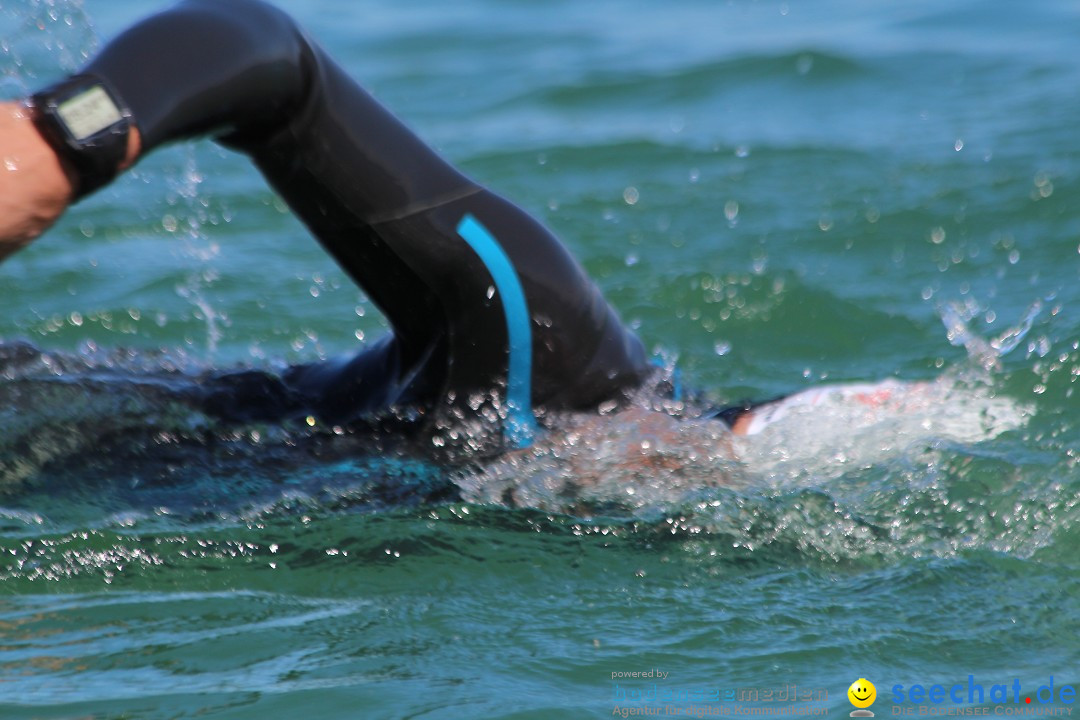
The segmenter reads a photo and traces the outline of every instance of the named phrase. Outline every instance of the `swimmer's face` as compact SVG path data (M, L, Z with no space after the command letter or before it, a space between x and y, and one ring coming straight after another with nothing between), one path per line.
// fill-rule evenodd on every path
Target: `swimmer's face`
M864 678L860 678L851 685L848 690L848 698L853 705L858 708L866 708L873 704L876 698L876 689L874 685Z

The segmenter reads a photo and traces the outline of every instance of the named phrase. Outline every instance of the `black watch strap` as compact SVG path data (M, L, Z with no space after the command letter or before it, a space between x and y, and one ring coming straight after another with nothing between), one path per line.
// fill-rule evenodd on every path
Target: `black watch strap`
M130 130L130 112L118 97L102 79L89 75L77 75L49 87L33 95L30 101L34 122L40 132L72 173L76 200L89 195L115 178L126 157Z

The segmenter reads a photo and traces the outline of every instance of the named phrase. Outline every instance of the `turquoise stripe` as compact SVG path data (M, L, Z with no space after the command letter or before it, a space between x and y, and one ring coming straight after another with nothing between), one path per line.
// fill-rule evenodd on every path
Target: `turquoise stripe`
M508 440L517 447L527 447L532 443L536 427L531 405L531 380L532 338L527 304L520 280L507 254L491 233L472 214L466 214L457 225L457 232L472 248L485 264L495 283L506 317L510 357L507 382L507 416L506 435Z

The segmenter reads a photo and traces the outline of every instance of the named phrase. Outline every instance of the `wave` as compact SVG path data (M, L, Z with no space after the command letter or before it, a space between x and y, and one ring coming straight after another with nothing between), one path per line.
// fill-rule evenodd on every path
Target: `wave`
M683 102L700 98L704 89L738 86L759 86L762 82L806 79L812 82L828 82L859 77L873 71L870 67L855 58L831 52L809 49L800 51L771 54L750 54L659 71L634 69L593 73L574 83L565 83L529 93L528 99L563 108L585 105L592 106L599 102L616 102L622 98L639 104L643 98L660 99L669 102Z

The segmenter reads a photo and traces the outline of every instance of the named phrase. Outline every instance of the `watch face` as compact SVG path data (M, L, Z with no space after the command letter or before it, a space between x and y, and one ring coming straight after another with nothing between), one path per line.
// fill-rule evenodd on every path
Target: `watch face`
M76 141L83 141L122 120L121 112L103 87L96 85L60 102L57 106L57 113Z

